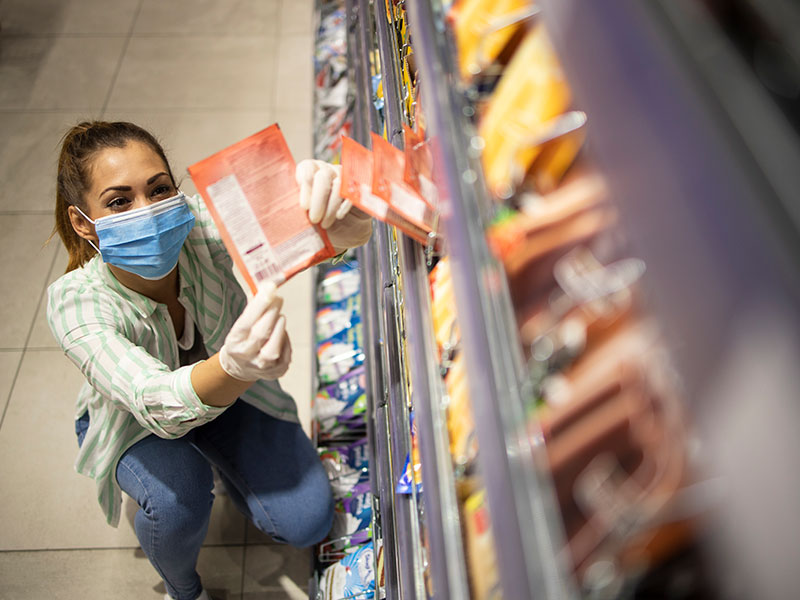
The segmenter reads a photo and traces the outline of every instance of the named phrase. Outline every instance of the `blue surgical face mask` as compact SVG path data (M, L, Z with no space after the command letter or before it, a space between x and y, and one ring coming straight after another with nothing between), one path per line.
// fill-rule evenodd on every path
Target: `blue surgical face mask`
M93 221L76 206L77 210L90 222L94 224L99 244L99 248L89 241L101 255L105 262L149 280L157 280L166 276L177 264L181 248L196 219L189 209L184 194L180 192L175 196L141 208L99 218Z

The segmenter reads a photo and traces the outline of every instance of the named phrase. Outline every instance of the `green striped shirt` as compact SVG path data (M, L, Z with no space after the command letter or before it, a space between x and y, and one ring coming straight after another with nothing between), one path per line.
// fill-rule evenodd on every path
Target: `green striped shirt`
M117 527L120 518L121 494L115 475L117 462L130 446L152 433L164 438L176 438L213 419L225 409L204 405L194 390L190 378L192 365L180 367L177 339L166 305L158 303L121 285L98 255L82 267L64 275L48 288L47 316L51 330L66 355L87 378L77 397L76 418L89 411L90 425L74 466L78 472L93 478L97 485L98 500L110 524ZM197 220L179 256L179 300L198 327L209 355L218 352L233 323L246 306L246 296L234 275L232 262L222 242L217 229L199 196L186 199ZM273 417L298 422L295 403L276 381L260 380L240 397Z

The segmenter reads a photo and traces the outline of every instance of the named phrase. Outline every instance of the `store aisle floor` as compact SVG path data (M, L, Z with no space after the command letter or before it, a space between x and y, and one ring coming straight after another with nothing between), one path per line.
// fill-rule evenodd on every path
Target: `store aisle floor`
M0 599L146 600L163 597L163 585L139 549L131 524L135 506L126 500L124 520L117 530L107 526L96 501L93 482L73 472L76 442L72 424L74 401L82 376L57 348L45 323L43 301L46 286L64 272L67 257L57 240L43 246L53 226L55 167L61 134L82 118L129 119L153 131L162 141L184 192L195 193L186 166L276 121L280 123L296 159L311 156L312 0L0 0L0 298ZM210 532L200 558L200 573L213 595L229 599L305 598L310 553L275 544L246 523L223 494L215 503ZM310 278L301 275L282 288L294 351L293 365L283 383L296 397L306 423L310 394Z

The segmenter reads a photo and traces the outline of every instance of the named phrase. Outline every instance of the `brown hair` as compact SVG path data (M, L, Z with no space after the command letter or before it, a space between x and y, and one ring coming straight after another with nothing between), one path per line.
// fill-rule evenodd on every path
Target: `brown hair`
M97 152L109 148L123 148L131 141L137 141L145 144L154 150L163 161L174 186L175 180L162 146L152 134L137 125L128 122L84 121L68 130L62 139L61 151L58 162L55 215L55 226L51 238L57 233L61 239L68 253L69 258L67 273L85 264L96 252L92 246L75 232L70 221L68 209L73 204L88 213L88 208L84 196L90 185L90 170L93 158Z

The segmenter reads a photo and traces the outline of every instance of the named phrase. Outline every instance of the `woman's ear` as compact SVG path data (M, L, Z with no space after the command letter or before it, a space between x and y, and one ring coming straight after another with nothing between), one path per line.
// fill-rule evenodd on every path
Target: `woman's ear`
M72 227L77 234L84 239L89 240L97 244L98 242L98 238L95 232L94 227L81 213L75 206L68 206L68 213Z

